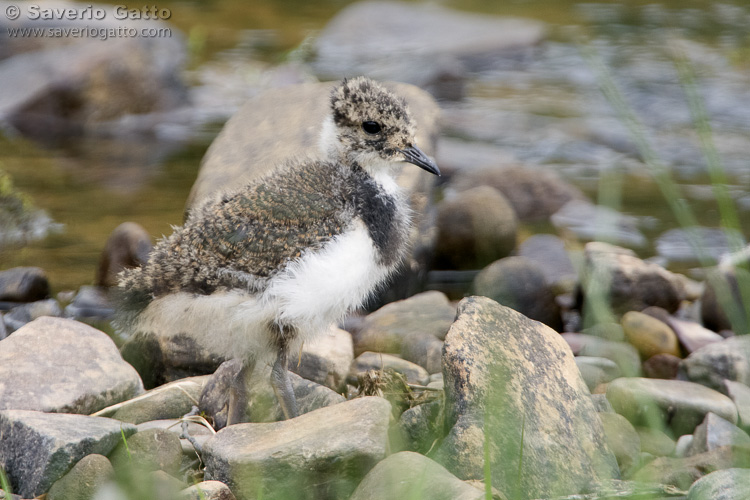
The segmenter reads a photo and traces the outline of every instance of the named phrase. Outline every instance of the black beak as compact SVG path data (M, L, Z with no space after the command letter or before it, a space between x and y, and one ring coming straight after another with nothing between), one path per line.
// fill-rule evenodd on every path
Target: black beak
M410 146L401 150L400 150L406 161L415 165L433 174L440 176L440 171L437 165L421 150L415 146Z

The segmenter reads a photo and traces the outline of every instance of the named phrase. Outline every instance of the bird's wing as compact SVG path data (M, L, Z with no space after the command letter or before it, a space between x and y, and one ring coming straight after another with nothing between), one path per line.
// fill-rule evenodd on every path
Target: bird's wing
M343 231L351 217L352 211L336 177L326 168L287 172L281 176L277 175L201 207L173 235L159 243L149 264L162 267L159 274L172 277L170 284L155 288L155 295L174 290L177 282L180 290L209 293L217 288L255 288L283 268L289 262L301 256L304 251L317 249Z

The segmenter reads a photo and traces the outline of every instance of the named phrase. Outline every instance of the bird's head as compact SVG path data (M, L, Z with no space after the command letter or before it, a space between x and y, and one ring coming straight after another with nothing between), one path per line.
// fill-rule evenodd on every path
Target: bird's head
M441 175L437 166L415 143L416 127L405 101L374 81L364 77L358 77L351 79L346 79L331 92L331 118L332 130L326 131L330 136L327 147L348 160L356 163L369 170L397 162L408 162L436 175Z

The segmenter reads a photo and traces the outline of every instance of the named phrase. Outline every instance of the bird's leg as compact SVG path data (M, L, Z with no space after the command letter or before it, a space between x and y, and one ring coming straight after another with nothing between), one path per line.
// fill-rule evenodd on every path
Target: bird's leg
M242 367L232 381L229 388L229 395L227 415L227 426L243 422L249 401L249 390L248 392L249 381L254 369L255 364L254 361L249 360L242 364Z
M276 336L275 343L278 350L277 358L273 366L271 374L271 385L275 393L284 415L285 419L295 418L298 414L295 395L288 374L288 352L287 347L290 336L296 333L291 326L286 327L290 331L284 331L284 326L274 323L272 327Z

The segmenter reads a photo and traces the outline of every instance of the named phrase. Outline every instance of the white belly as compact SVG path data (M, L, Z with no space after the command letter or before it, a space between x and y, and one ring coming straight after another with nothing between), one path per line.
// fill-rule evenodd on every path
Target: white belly
M375 289L386 280L392 270L377 263L377 252L364 224L358 220L350 231L336 237L320 251L306 254L291 264L281 273L272 279L263 297L277 312L277 320L295 325L309 325L316 329L325 329L332 322L340 320L348 311L360 306Z

